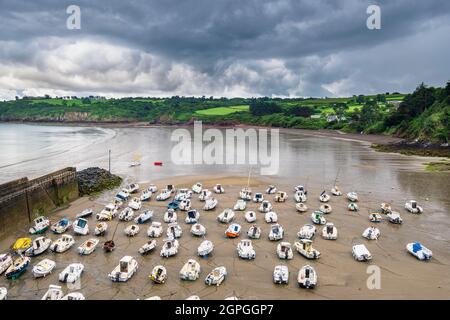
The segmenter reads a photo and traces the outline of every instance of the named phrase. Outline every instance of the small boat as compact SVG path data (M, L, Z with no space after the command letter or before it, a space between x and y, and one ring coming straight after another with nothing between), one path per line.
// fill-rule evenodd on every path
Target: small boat
M221 194L225 192L225 191L221 184L216 184L213 189L213 191L217 194Z
M372 223L373 222L377 223L382 221L382 216L377 212L373 212L369 214L369 219Z
M322 202L326 203L327 202L330 200L330 196L327 194L325 190L323 191L322 192L319 197L319 201Z
M417 204L418 203L414 200L411 200L405 203L405 209L410 212L415 214L419 214L423 213L423 208Z
M188 199L191 199L192 195L193 192L190 190L186 188L181 188L179 189L178 189L177 193L174 198L174 200L178 200L180 201Z
M204 204L203 210L207 211L210 210L214 209L217 205L218 204L218 200L213 197L209 197L205 202L205 206Z
M33 220L33 226L29 229L29 233L34 235L35 234L40 234L45 232L50 226L50 221L47 217L41 216Z
M369 240L376 240L378 239L380 235L380 230L377 228L372 226L368 228L364 230L364 231L362 234L363 237Z
M184 200L179 200L178 207L179 209L183 211L187 211L191 209L191 200L189 199L182 199Z
M265 213L265 221L268 223L276 223L278 221L278 217L276 213L277 212L272 211Z
M288 260L293 259L293 252L291 244L288 242L282 242L278 244L276 249L277 255L279 259L284 259Z
M261 228L255 225L252 225L249 229L247 233L248 237L252 239L259 239L261 236Z
M159 161L155 161L154 164L154 166L163 166L163 162Z
M271 227L271 229L268 237L270 241L277 241L283 239L284 234L284 230L282 226L278 224L272 224Z
M266 190L266 194L275 194L277 192L277 188L273 185L269 185L267 189Z
M138 269L138 265L137 260L130 256L125 256L120 260L119 264L115 268L108 276L113 282L125 282L129 280L134 274L137 270Z
M16 240L12 247L13 250L18 252L19 253L26 251L27 249L31 247L32 243L32 242L31 238L20 238Z
M324 204L322 204L319 209L322 213L327 214L331 213L332 211L332 206L326 203Z
M320 252L314 248L313 249L312 243L314 243L310 240L304 239L300 239L299 241L294 243L294 246L297 251L303 256L308 259L318 259L320 256Z
M58 276L60 282L70 283L74 283L75 282L81 278L81 275L84 270L84 265L80 263L73 263L69 265L59 274L59 278Z
M162 300L160 296L152 296L150 297L143 300Z
M93 215L93 210L92 208L88 208L82 211L82 212L77 214L76 216L76 220L78 218L85 218L89 217Z
M6 300L7 298L7 294L8 292L6 288L4 287L0 287L0 301Z
M78 253L81 255L88 255L92 253L96 248L99 242L99 240L95 238L91 238L91 239L86 240L82 245L78 247Z
M347 192L347 197L349 201L356 202L358 201L358 196L356 192L349 192L348 194Z
M191 189L192 189L193 192L198 194L202 191L202 187L203 187L202 183L198 182L197 183L193 185Z
M316 232L316 228L314 225L308 224L303 225L297 234L297 237L300 239L304 239L311 240L314 236Z
M289 280L289 271L287 266L282 265L279 265L275 266L273 274L273 280L275 284L288 284Z
M147 242L142 246L138 249L138 251L141 255L145 255L152 251L156 248L156 239L155 241L154 239Z
M151 220L153 216L154 213L153 210L146 210L134 219L134 222L138 224L143 224L146 222Z
M252 241L247 239L244 239L239 242L237 246L237 252L239 257L243 259L249 259L247 260L255 259L256 255L255 251L252 244Z
M432 257L432 251L421 244L422 243L416 242L412 242L414 243L408 243L406 246L406 250L415 257L420 260L430 260Z
M94 230L94 234L97 236L101 236L105 235L106 232L108 228L108 224L105 222L101 222L97 223L95 228Z
M132 183L130 184L126 186L125 185L125 190L126 190L131 194L135 193L139 191L139 185L136 183Z
M170 184L166 185L165 191L166 190L168 190L171 194L175 194L176 190L174 185Z
M25 272L29 265L31 260L29 257L24 256L20 255L19 257L15 259L5 272L6 278L11 280L15 280L18 278Z
M338 232L337 229L332 222L329 222L323 227L322 232L322 238L326 239L327 240L336 240L338 236Z
M134 210L140 210L142 206L142 202L140 198L136 197L133 197L129 203L128 202L128 207Z
M305 187L301 185L298 185L294 187L294 192L301 191L306 195L307 195L307 191Z
M64 234L50 245L50 250L54 251L52 252L62 253L66 251L72 247L75 242L73 237L70 235Z
M50 228L53 233L57 234L61 234L65 232L71 225L72 224L70 220L66 218L62 218L57 222L53 224L52 224L51 228Z
M50 246L52 242L51 239L42 236L33 240L32 245L32 246L25 251L25 255L30 257L37 256L45 252Z
M306 212L308 209L307 205L304 203L300 203L302 202L296 204L296 210L300 212Z
M44 259L40 261L40 262L33 266L32 272L34 277L36 278L45 277L50 274L55 267L56 264L55 261L48 259Z
M150 184L147 189L148 191L152 192L152 194L157 192L158 190L157 186L154 184Z
M132 208L128 207L126 207L119 215L119 220L124 221L129 221L133 220L134 216L134 210Z
M287 193L282 191L278 191L275 196L274 201L277 202L284 202L286 201L288 197Z
M147 235L152 238L156 238L160 237L163 233L163 228L161 223L159 222L153 221L147 230Z
M324 216L323 218L323 213L320 211L314 211L311 215L311 219L314 224L324 225L326 224L326 220Z
M10 267L13 262L13 261L10 255L8 254L0 254L0 275L4 272Z
M298 275L297 280L299 287L309 289L313 289L317 284L317 274L312 266L308 265L306 265L300 269Z
M204 236L206 233L206 229L203 225L199 223L195 223L191 228L190 231L192 235L200 237Z
M246 201L241 199L239 199L234 206L234 210L237 211L244 211L246 208Z
M235 223L234 223L230 225L229 225L225 232L225 235L230 238L235 238L239 236L240 235L241 227L239 224Z
M78 218L73 224L73 230L75 234L80 235L86 235L89 233L89 229L88 222L86 219L82 218Z
M307 197L305 193L302 191L296 191L294 194L294 200L298 203L303 203L307 201Z
M103 248L105 252L112 252L115 248L115 242L113 240L109 240L107 241L103 244Z
M139 233L140 229L138 225L134 224L127 226L124 230L125 235L129 237L133 237Z
M62 287L60 286L54 285L50 285L48 290L47 291L41 299L42 300L60 300L63 298L64 294L62 291Z
M264 197L262 193L255 193L254 197L253 198L253 202L257 203L261 203L264 199Z
M167 258L176 255L178 252L179 244L178 240L171 238L167 238L169 239L165 239L161 250L160 252L160 256L162 257L166 257Z
M381 203L381 213L386 214L387 214L392 212L392 210L391 206L387 203Z
M170 225L169 223L166 233L167 237L180 238L182 234L182 230L180 226L176 223L171 223Z
M197 223L200 217L200 215L198 211L194 209L193 210L189 210L186 215L185 222L187 224L193 224Z
M167 276L167 272L165 267L161 265L158 265L154 267L151 273L150 278L153 282L159 284L163 284L166 280Z
M167 204L167 208L170 209L176 210L180 209L179 206L181 201L175 200L172 201Z
M357 204L353 202L352 202L348 204L348 210L351 211L358 211L359 209Z
M199 277L201 270L200 264L194 259L189 259L183 266L180 271L179 274L181 279L183 280L194 281L199 278Z
M139 199L140 199L141 202L145 201L149 201L151 200L152 192L147 189L148 190L144 190L141 195Z
M254 211L247 211L245 214L245 219L248 223L252 223L256 221L256 215Z
M207 189L203 189L199 195L198 199L201 201L205 201L207 199L212 196L212 192Z
M96 215L96 219L99 221L109 221L111 220L117 215L118 211L116 205L110 203L105 206L105 207L101 212Z
M372 256L369 251L364 244L357 244L352 247L352 254L355 260L360 261L368 261L372 259Z
M263 201L260 206L259 209L260 212L265 213L266 213L272 210L272 204L267 200L263 200Z
M342 196L342 193L338 187L339 186L334 186L331 190L332 195L337 196Z
M124 188L115 195L115 199L122 202L124 201L128 201L130 194L129 190Z
M197 295L192 295L190 296L185 299L186 300L201 300L199 296Z
M83 294L79 292L73 292L69 293L59 300L85 300L85 298Z
M399 213L394 211L391 211L393 212L387 214L387 215L389 222L393 223L394 224L402 224L403 222L403 221Z
M199 246L197 250L198 255L201 257L203 257L207 256L213 251L214 247L213 243L212 242L208 240L204 240Z
M138 161L134 161L130 163L129 166L130 167L136 167L141 165L142 164Z
M169 209L165 212L164 217L164 222L169 223L173 223L177 221L177 215L174 209Z
M215 268L209 273L205 279L205 284L208 285L214 285L219 286L225 279L227 275L227 271L225 267L224 266L220 266Z
M229 223L234 219L235 215L234 211L230 209L225 209L224 211L217 216L217 220L222 223Z
M251 196L252 192L250 188L249 187L245 187L240 191L239 196L240 199L249 201L253 198Z
M164 201L170 198L172 194L172 192L170 190L164 189L156 196L156 200L159 201Z

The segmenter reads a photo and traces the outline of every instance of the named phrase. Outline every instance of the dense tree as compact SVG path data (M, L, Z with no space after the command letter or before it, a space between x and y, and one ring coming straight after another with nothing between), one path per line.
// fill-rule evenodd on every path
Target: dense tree
M254 115L258 116L265 115L282 112L282 108L277 104L273 102L270 102L263 100L264 98L263 99L253 100L250 105L249 108L251 114Z

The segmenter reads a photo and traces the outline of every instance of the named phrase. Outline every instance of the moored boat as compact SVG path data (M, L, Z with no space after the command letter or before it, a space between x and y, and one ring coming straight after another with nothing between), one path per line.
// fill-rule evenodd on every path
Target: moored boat
M222 185L220 184L216 184L213 189L213 191L217 194L221 194L225 192L225 191Z
M18 278L25 272L29 265L31 260L29 257L24 256L20 255L18 258L14 259L12 263L8 268L5 273L7 279L14 280Z
M275 266L273 274L273 280L275 284L288 284L289 280L289 271L287 266L282 265L279 265Z
M364 230L364 231L362 234L363 237L369 240L376 240L378 239L380 235L380 230L377 228L372 226L368 228Z
M147 235L152 238L156 238L160 237L163 233L163 228L161 223L159 222L154 221L149 227L147 230Z
M29 233L34 235L35 234L40 234L44 232L49 228L51 223L49 219L47 217L43 216L40 216L33 220L33 226L29 229Z
M347 194L347 199L350 201L355 202L359 200L358 197L357 193L355 192L350 192L348 193Z
M127 226L124 230L125 235L129 237L133 237L139 233L140 229L138 225L134 224Z
M134 222L138 224L143 224L152 219L154 213L153 210L147 210L145 211L139 215L134 219Z
M205 235L206 233L206 229L203 225L199 223L196 223L192 225L190 231L192 235L200 237Z
M150 275L150 279L155 283L159 284L163 284L166 281L167 277L167 271L165 267L161 265L158 265L154 267Z
M70 235L64 234L64 235L53 242L50 246L50 250L54 251L52 252L62 253L66 251L72 247L75 242L73 237Z
M278 244L276 249L277 255L279 259L284 259L288 260L293 259L293 252L292 248L291 243L287 242L282 242Z
M296 204L296 210L299 212L306 212L308 209L307 205L304 203L300 202Z
M42 236L33 240L31 247L29 248L25 251L25 255L31 257L39 255L45 252L50 246L52 241L48 238Z
M213 243L212 242L208 240L204 240L199 246L197 249L197 254L201 257L205 257L207 256L213 251L214 247Z
M311 215L311 219L314 224L323 225L325 225L327 221L326 220L324 216L323 218L323 212L321 211L314 211Z
M314 236L316 232L316 228L314 225L308 224L304 224L306 225L302 226L297 234L297 237L300 239L304 239L311 240Z
M239 236L240 235L241 227L239 224L235 223L234 223L230 225L229 225L225 232L225 235L229 238L235 238Z
M101 222L97 223L95 228L94 230L94 234L97 236L101 236L105 235L106 232L108 228L108 224L105 222Z
M368 261L372 259L372 255L371 254L364 244L357 244L352 247L352 254L355 260L360 261Z
M164 240L164 243L160 252L160 256L162 257L166 257L167 258L176 255L178 252L179 245L178 240L171 238L169 238Z
M75 234L80 235L86 235L89 233L89 229L88 222L86 219L82 218L78 218L73 224L73 230Z
M169 223L173 223L177 221L177 214L174 209L169 209L165 212L164 217L164 222Z
M13 260L10 254L4 253L6 254L0 254L0 275L8 269L9 267L13 262Z
M229 223L234 219L235 215L234 211L230 209L226 209L223 211L217 217L218 221L222 223Z
M313 267L309 265L306 265L300 269L298 275L297 280L299 287L303 288L310 289L314 288L317 284L317 274Z
M56 234L61 234L65 232L71 225L72 224L70 220L66 218L62 218L51 226L51 231Z
M35 278L44 277L45 277L51 273L55 267L56 264L55 261L48 259L44 259L32 267L32 273Z
M96 248L99 242L99 240L95 238L91 238L82 243L78 248L78 253L81 255L88 255L92 253Z
M256 221L256 213L253 211L247 211L244 216L246 221L249 223L252 223Z
M171 223L170 225L169 223L166 233L167 237L180 238L182 234L182 230L180 226L176 223Z
M275 196L274 199L275 202L285 202L287 200L288 196L286 192L282 191L278 191Z
M84 270L84 265L80 263L73 263L69 265L59 274L58 278L60 282L69 283L73 283L80 279L82 274Z
M50 285L48 290L47 291L41 299L42 300L61 300L64 295L62 291L62 287L60 286L54 285Z
M278 220L278 216L275 211L270 211L265 214L265 221L268 223L276 223Z
M205 200L205 204L203 208L203 210L207 211L209 210L213 210L217 205L218 204L218 200L215 198L213 197L211 197Z
M227 275L227 271L225 267L223 266L219 266L221 267L217 267L210 272L205 279L205 284L210 285L214 285L219 286L225 279Z
M261 228L256 225L252 225L249 229L247 233L247 236L252 239L259 239L261 236Z
M304 239L300 239L299 241L294 243L294 246L297 251L303 256L308 259L317 259L320 257L320 253L317 249L313 248L312 243L314 243L310 240Z
M270 241L277 241L283 239L284 234L284 230L282 226L279 224L272 224L271 227L268 238L269 238Z
M118 264L115 268L108 276L113 282L125 282L127 281L134 275L138 268L138 265L137 260L130 256L125 256L120 260L119 265Z
M194 281L199 278L199 277L201 270L200 264L194 259L189 259L183 266L180 271L179 273L180 279L190 281Z
M411 213L418 214L424 213L423 212L423 208L417 204L417 201L413 200L411 200L405 203L405 209Z
M237 246L237 252L239 257L243 259L255 259L256 255L256 253L253 247L252 242L251 240L245 239L239 242Z
M145 255L149 253L155 249L156 247L156 239L155 241L154 239L147 242L139 248L138 252L142 255Z
M430 260L432 257L432 251L421 244L422 243L416 242L411 242L413 243L408 243L406 246L406 250L415 257L420 260Z
M336 240L338 236L338 232L337 229L332 222L327 222L325 226L323 227L322 232L322 238L326 239L327 240Z

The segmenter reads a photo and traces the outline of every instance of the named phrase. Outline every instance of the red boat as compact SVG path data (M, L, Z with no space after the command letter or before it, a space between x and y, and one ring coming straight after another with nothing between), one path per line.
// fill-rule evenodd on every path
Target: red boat
M163 162L154 162L154 166L163 166Z

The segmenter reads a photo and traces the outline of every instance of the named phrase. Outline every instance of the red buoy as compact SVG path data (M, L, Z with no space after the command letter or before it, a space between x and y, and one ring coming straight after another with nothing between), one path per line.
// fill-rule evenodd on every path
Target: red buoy
M161 166L164 164L161 162L154 162L154 165L157 166Z

